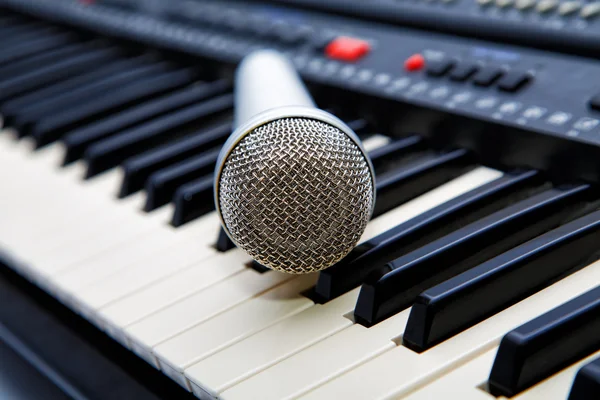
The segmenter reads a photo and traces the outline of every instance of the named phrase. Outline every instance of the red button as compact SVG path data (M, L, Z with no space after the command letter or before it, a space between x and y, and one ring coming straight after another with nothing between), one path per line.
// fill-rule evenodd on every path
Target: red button
M325 50L326 55L330 58L350 62L355 62L368 54L371 48L369 43L360 39L349 37L338 37L328 44Z
M417 71L423 69L425 65L425 58L420 54L415 54L406 59L406 60L404 64L404 68L408 71Z

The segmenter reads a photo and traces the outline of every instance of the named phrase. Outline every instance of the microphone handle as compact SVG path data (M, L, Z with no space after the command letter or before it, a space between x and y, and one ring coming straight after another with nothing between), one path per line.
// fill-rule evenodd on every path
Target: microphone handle
M291 62L280 53L273 50L261 50L251 54L244 59L238 68L236 74L235 103L235 129L258 114L271 109L287 106L293 106L316 107L314 102Z

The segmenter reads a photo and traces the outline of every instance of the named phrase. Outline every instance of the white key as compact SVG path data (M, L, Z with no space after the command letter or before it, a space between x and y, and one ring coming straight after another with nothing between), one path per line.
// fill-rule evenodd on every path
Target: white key
M192 387L194 393L201 397L205 393L215 397L227 389L249 377L303 350L352 325L352 321L343 315L351 310L356 303L359 289L357 288L323 305L317 305L282 321L247 338L195 364L184 371Z
M89 236L85 236L77 240L76 230L72 231L74 236L69 243L58 247L51 251L31 256L26 259L30 263L37 266L40 272L48 276L53 276L88 259L99 257L112 251L121 244L137 237L142 240L147 232L156 226L153 220L145 218L141 215L132 215L125 210L109 212L107 211L107 215L118 216L116 220L110 218L107 223L97 227L97 231Z
M408 400L425 400L441 398L472 400L493 400L498 398L485 391L490 372L498 349L495 348L474 359L409 395L401 398ZM510 399L519 400L567 399L575 376L580 367L600 356L600 352L596 352L549 377L543 381L515 396ZM507 399L502 395L499 399Z
M372 398L400 397L410 392L463 363L497 346L504 334L526 322L582 294L596 286L600 278L600 262L597 262L514 305L459 334L420 354L400 346L315 390L305 397L309 399L326 398L330 395L343 393L343 398L356 399ZM362 381L356 379L369 375L369 386L362 385Z
M261 294L274 287L293 278L293 275L270 271L263 274L251 269L246 270L219 283L213 285L153 314L126 328L125 330L131 344L132 350L146 360L150 358L154 360L153 365L159 365L152 354L152 348L162 342L239 304Z
M75 291L74 295L87 306L96 309L104 306L123 297L173 274L178 271L191 266L217 254L216 250L211 247L216 237L215 233L220 225L216 213L212 213L192 223L199 223L204 224L203 232L192 231L192 235L186 235L187 232L177 232L178 241L157 254L150 254L142 259L112 274L89 285L83 286Z
M477 386L486 384L497 350L496 346L492 349L464 365L452 371L435 381L407 396L402 398L406 400L456 399L465 400L493 400L497 398ZM369 382L372 386L375 382ZM394 399L391 395L388 399Z
M567 399L576 375L580 368L599 357L600 357L600 351L598 351L560 371L517 395L512 397L511 399L518 400L526 400L549 399L553 398L562 399Z
M195 393L207 392L215 396L240 381L280 361L351 324L351 322L342 315L351 311L356 304L357 289L323 306L319 305L296 315L192 366L184 373L192 381ZM370 223L363 237L364 240L422 213L444 202L502 176L500 172L484 168L480 168L462 176L376 219ZM235 354L241 355L236 360L234 367L231 361ZM278 342L282 343L276 347L269 344ZM280 337L286 337L285 342L281 341ZM337 318L331 316L336 314Z
M191 391L182 371L188 366L263 328L301 311L313 305L313 301L299 294L316 284L317 273L297 277L259 296L247 301L200 324L156 346L153 351L159 360L161 370Z
M367 152L370 152L376 149L384 146L390 143L391 141L390 137L382 135L376 134L369 137L362 141L362 145Z
M163 280L131 294L98 310L98 316L102 321L109 333L114 334L123 328L135 323L157 311L161 310L214 284L234 275L246 270L244 264L250 261L249 257L242 251L238 249L234 249L226 253L219 253L213 257L209 258L198 264L182 270L175 274Z
M279 400L295 398L378 355L397 346L393 340L403 332L411 309L407 309L370 328L355 324L284 360L223 392L220 397L227 400L244 399ZM286 340L280 336L279 340Z
M118 247L114 248L110 251L104 252L85 261L76 263L73 267L61 272L52 279L64 290L74 292L80 288L91 284L95 281L102 279L116 272L137 261L142 261L147 260L162 252L171 245L177 241L177 236L174 232L158 227L148 227L148 232L141 231L139 234L120 242Z

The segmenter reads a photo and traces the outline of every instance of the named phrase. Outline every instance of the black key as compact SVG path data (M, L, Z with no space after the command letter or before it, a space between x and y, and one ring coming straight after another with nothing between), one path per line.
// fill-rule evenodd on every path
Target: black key
M506 174L502 177L453 199L383 233L357 247L339 263L321 272L314 292L320 302L326 302L360 285L371 271L400 256L416 249L451 232L522 199L540 189L540 174L534 171L527 171Z
M408 307L422 291L436 285L547 231L553 229L584 206L591 195L588 185L581 185L576 187L561 189L551 189L519 202L466 226L397 259L374 271L367 278L361 289L355 310L356 321L369 327Z
M0 102L18 95L26 93L35 89L72 76L86 70L91 66L111 60L118 55L117 49L100 49L82 53L45 66L41 66L37 69L26 73L15 76L11 79L0 82Z
M231 86L227 80L220 80L209 83L199 83L129 109L120 113L77 129L67 134L63 139L66 150L64 164L70 163L82 157L86 149L92 144L117 134L136 125L148 122L153 119L157 119L167 114L204 100L208 98L222 94L229 90Z
M369 156L376 172L376 176L396 168L397 168L398 161L409 155L425 150L425 142L420 136L411 136L403 139L396 140L386 145L369 152Z
M595 360L583 366L578 372L575 378L568 400L596 400L600 395L600 358L596 358Z
M16 98L10 100L0 106L0 109L7 125L13 125L16 115L20 115L22 119L27 119L23 114L30 113L32 109L41 107L46 104L54 104L59 99L87 88L91 85L110 77L121 74L137 67L141 60L126 59L105 63L100 67L81 74L72 78L65 80ZM20 125L25 124L22 121Z
M344 121L348 127L358 135L361 136L361 133L367 128L368 124L368 123L365 119L359 118L358 119L354 119L349 121Z
M63 62L72 57L81 57L82 55L94 50L102 50L98 46L94 47L91 43L76 43L67 46L42 52L20 60L16 62L0 67L0 84L16 77L28 74L40 70L40 68L47 68L54 64Z
M175 210L173 215L171 225L178 227L215 209L213 185L214 187L214 177L211 175L192 181L181 186L175 193L173 200L175 206ZM218 242L225 241L225 244L216 244L220 251L225 251L234 247L233 243L227 242L229 239L223 231L225 238L220 238ZM220 249L225 247L225 250Z
M21 43L26 43L27 41L48 35L55 34L57 29L48 25L36 23L27 23L29 24L6 26L0 32L3 36L3 40L2 44L3 48Z
M413 306L403 338L406 346L416 351L421 352L442 341L505 309L589 264L597 255L597 239L600 232L600 212L596 211L544 234L422 293Z
M215 246L218 251L221 252L225 252L230 250L236 247L232 240L228 237L223 228L221 228L218 237L217 242Z
M104 73L96 79L86 84L80 83L77 87L49 96L20 108L17 114L12 120L13 125L20 130L20 135L24 136L30 134L31 129L35 123L43 123L46 118L55 118L74 108L80 107L88 101L124 88L128 84L137 79L144 78L165 70L167 64L148 65L147 59L129 59L116 62L117 66L109 69L110 73ZM65 85L70 83L71 79L60 83L61 89ZM52 85L48 89L55 87L57 85Z
M193 156L204 152L216 146L220 145L231 135L232 129L232 124L228 122L205 131L202 131L197 134L176 142L132 158L125 161L122 166L123 174L123 180L119 195L121 198L133 193L143 188L150 174L175 163L180 162Z
M174 194L178 187L192 180L197 177L212 177L220 148L216 148L199 156L181 162L154 173L149 178L146 184L146 191L147 195L144 210L149 212L157 208L170 202Z
M426 156L416 162L412 163L404 168L400 168L377 176L376 201L373 217L376 217L424 193L449 181L473 168L471 155L468 151L460 149L446 153Z
M573 363L595 352L600 349L600 290L599 286L513 330L504 336L500 344L488 381L490 392L497 396L512 397Z
M0 52L0 66L8 63L17 61L21 59L41 52L50 50L67 45L73 41L72 35L63 32L62 34L46 35L36 38L27 43L18 43L7 48L3 48Z
M134 82L122 88L116 93L109 93L65 112L44 120L40 123L35 125L31 133L39 147L56 140L69 130L82 126L92 121L100 119L139 103L162 95L192 82L197 73L192 69L152 74L147 77Z
M88 164L86 179L114 167L126 159L149 149L195 132L216 118L221 117L233 107L233 95L226 94L192 106L121 133L115 136L94 144L85 151L85 159Z

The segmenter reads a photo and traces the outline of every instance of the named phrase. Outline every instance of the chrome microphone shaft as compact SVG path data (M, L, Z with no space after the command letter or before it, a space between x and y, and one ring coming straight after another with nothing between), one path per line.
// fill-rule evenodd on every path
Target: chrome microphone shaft
M238 127L257 115L268 110L289 106L316 107L308 91L289 60L274 50L263 50L251 54L244 59L238 68L236 75L235 104L235 127Z

